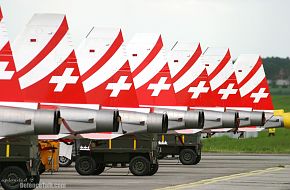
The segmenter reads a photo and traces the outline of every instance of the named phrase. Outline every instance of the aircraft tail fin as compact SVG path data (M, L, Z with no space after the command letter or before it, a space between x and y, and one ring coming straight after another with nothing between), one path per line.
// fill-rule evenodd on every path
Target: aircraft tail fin
M130 66L132 70L132 74L138 98L140 105L159 106L176 106L176 101L174 91L165 52L161 35L152 33L139 33L134 36L129 42L126 49L128 53L128 58Z
M2 89L0 95L0 101L19 102L23 101L23 97L22 96L18 79L15 74L16 70L12 53L7 31L5 24L5 19L4 19L0 6L0 89Z
M168 61L171 75L175 92L177 104L181 106L196 107L213 107L216 101L214 97L212 96L209 82L208 77L205 66L203 62L203 53L201 47L199 43L177 42L174 46L169 53L168 57Z
M73 48L66 16L62 14L35 14L27 25L23 32L21 33L13 44L13 50L16 66L17 75L19 79L20 86L24 95L25 101L56 103L85 103L86 101L81 80L79 80L80 75L74 50Z
M217 98L215 104L218 106L226 108L227 107L243 107L241 103L241 98L238 92L239 88L235 74L233 64L232 64L230 51L228 48L210 47L205 51L204 56L204 62L207 72L213 96Z
M89 103L97 103L107 107L138 107L139 103L136 94L130 67L123 44L123 38L122 31L117 28L96 28L94 27L87 36L76 51L78 58L78 62L81 73L81 77L83 84L88 104Z
M248 105L255 110L274 110L274 108L270 92L265 73L262 63L262 59L259 55L249 54L241 54L234 63L235 73L238 81L239 89L243 104Z

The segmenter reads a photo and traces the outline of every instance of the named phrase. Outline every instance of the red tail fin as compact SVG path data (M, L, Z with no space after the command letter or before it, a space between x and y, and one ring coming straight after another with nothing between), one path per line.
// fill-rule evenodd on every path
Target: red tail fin
M129 61L132 71L133 78L136 89L137 94L140 105L167 106L175 106L176 104L174 91L168 66L161 36L157 34L136 34L132 39L127 46L128 57Z
M176 96L177 105L181 106L198 107L211 107L215 105L216 99L212 96L208 79L204 63L202 62L203 58L201 49L200 44L177 42L169 54L168 59L169 66Z
M71 39L68 32L69 29L65 15L55 14L35 14L32 18L24 31L17 39L14 44L15 48L14 53L15 57L17 74L19 78L20 86L26 101L39 102L66 103L85 103L86 101L81 81L79 78L80 75L74 51L71 43Z
M129 63L128 63L123 45L123 37L120 29L107 29L93 28L90 32L77 51L78 60L81 73L81 77L86 95L87 101L89 103L95 103L103 105L101 106L118 107L138 107L139 105L134 86Z
M217 101L215 105L223 107L241 107L241 98L238 92L238 86L233 66L229 49L223 48L208 48L204 54L204 64L205 64L213 96L217 97Z
M15 67L10 45L8 38L8 36L3 17L2 12L0 6L0 87L1 91L0 96L0 101L9 101L18 102L23 101L19 84L18 79L15 74Z
M240 90L239 89L243 104L257 110L273 110L274 108L271 97L270 92L267 81L262 63L262 60L259 55L243 54L245 55L240 55L234 64L235 70L236 75Z

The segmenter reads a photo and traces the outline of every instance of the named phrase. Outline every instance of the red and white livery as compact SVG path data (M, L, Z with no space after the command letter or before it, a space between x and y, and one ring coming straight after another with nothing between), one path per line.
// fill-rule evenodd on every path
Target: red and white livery
M168 64L166 58L166 53L164 48L162 39L161 35L157 34L144 33L134 34L133 38L128 42L126 49L128 56L129 63L132 71L133 80L135 85L137 95L140 105L145 106L176 106L176 100L169 70Z
M13 102L22 102L23 100L18 80L17 76L15 75L16 71L13 57L8 36L7 29L5 25L5 20L3 16L0 6L0 86L1 90L0 97L1 105L13 105L12 101Z
M88 103L95 104L99 104L104 107L127 107L135 108L139 107L129 63L126 57L126 52L123 43L124 42L121 29L111 28L92 28L92 29L85 39L81 44L77 50L77 55L80 72L86 98Z
M40 109L59 109L64 120L61 130L61 134L55 137L58 138L63 138L65 135L73 133L75 135L80 133L117 131L118 125L115 117L116 111L99 111L99 105L87 104L85 95L75 54L69 32L69 27L65 15L59 14L35 14L27 25L23 32L19 35L13 44L13 52L15 57L16 67L16 75L19 80L21 91L26 102L31 102L40 103ZM45 138L55 138L54 136L46 136Z
M274 108L271 97L269 88L262 63L262 59L259 55L251 54L241 54L237 59L234 64L235 72L237 80L239 87L239 92L242 99L243 104L247 107L251 107L255 110L273 110Z
M157 123L162 121L163 114L152 114L148 108L139 108L139 104L130 67L125 49L123 43L123 37L120 29L110 28L93 28L77 50L78 63L81 73L81 79L83 83L85 93L88 103L99 104L102 109L120 109L120 115L122 118L122 130L128 133L139 132L148 132L154 130L160 130L155 127L151 128L148 118L155 118ZM164 125L159 125L160 129Z
M214 97L217 97L215 105L225 108L230 107L238 107L241 103L241 98L239 92L238 93L239 88L235 74L233 64L231 60L230 50L226 48L216 48L208 47L203 56L203 61L205 65L212 92Z
M169 53L168 58L168 62L175 92L176 100L177 105L181 106L194 107L212 107L215 105L216 99L212 94L208 78L203 60L202 50L199 43L193 43L177 42Z
M65 15L59 14L35 14L32 18L23 32L18 37L13 44L13 52L15 60L17 74L22 92L26 101L45 103L67 103L82 104L86 103L86 98L85 98L75 54L72 44L72 41L68 31L69 30L67 21Z

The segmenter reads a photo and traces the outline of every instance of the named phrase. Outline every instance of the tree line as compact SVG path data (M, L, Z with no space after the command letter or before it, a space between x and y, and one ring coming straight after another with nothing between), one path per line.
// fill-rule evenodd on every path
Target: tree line
M267 57L262 59L263 60L263 64L268 81L269 80L286 79L290 79L290 59L289 57L285 58L275 57Z

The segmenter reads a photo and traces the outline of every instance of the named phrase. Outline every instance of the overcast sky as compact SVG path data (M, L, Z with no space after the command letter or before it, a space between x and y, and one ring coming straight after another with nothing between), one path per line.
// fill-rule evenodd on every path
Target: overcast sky
M10 37L13 41L17 35L25 26L34 13L66 13L72 36L76 46L84 38L92 26L121 27L126 41L130 39L134 33L141 32L156 32L162 34L166 47L170 48L176 40L184 41L201 42L203 46L229 47L234 58L242 53L257 53L263 56L271 56L290 57L290 1L286 0L105 0L101 1L97 0L0 0L0 4L5 17Z

